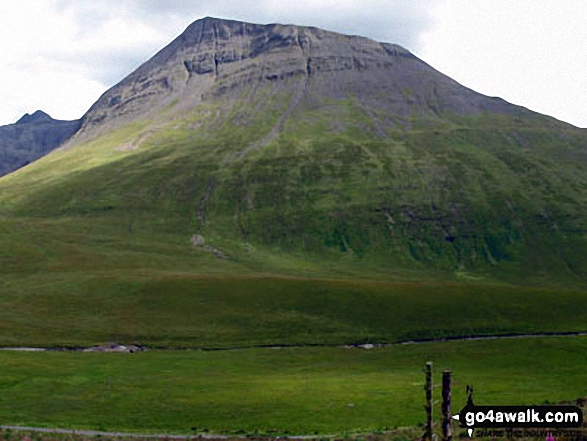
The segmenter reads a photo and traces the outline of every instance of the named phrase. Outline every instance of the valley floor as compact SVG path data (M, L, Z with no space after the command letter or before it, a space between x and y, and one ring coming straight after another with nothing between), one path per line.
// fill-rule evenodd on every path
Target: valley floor
M474 384L476 404L504 405L570 402L587 395L584 383L584 367L587 363L587 336L439 342L369 349L314 348L251 349L235 351L150 351L131 354L109 353L47 352L38 353L0 352L0 422L7 425L115 432L190 435L204 434L277 436L364 433L381 433L398 427L415 426L424 421L423 366L428 360L435 363L437 384L441 369L450 368L454 374L453 407L458 410L466 402L465 385Z

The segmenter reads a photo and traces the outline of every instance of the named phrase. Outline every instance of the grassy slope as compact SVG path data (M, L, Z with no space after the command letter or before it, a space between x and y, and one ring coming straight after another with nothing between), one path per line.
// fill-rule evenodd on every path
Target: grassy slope
M120 431L190 433L192 427L213 432L323 434L353 431L372 431L423 423L423 364L433 359L437 372L450 366L454 373L453 407L458 411L465 403L465 384L474 384L477 404L539 404L573 400L585 395L584 374L587 345L586 338L560 338L440 343L372 350L322 349L317 348L212 352L150 352L138 354L14 354L0 353L0 423L54 427L69 427Z
M264 345L340 344L370 342L390 342L421 338L436 338L445 336L535 332L584 331L587 314L583 306L587 301L585 291L558 290L475 283L449 283L377 282L229 274L197 276L179 272L121 271L105 270L101 272L68 272L4 277L2 282L3 306L0 312L0 345L21 346L87 346L111 341L142 344L154 347L226 347Z
M277 140L240 158L239 153L270 128L285 106L269 102L256 120L235 123L242 113L233 109L225 116L231 124L206 117L210 109L201 109L182 124L163 128L136 151L118 151L149 125L129 127L67 152L60 152L0 182L3 203L13 203L8 216L70 217L73 223L91 218L119 224L113 235L166 233L188 238L198 231L215 246L234 253L254 248L337 262L354 259L381 273L385 268L459 270L487 273L501 279L530 282L558 279L563 282L584 281L586 220L581 209L587 202L587 176L582 165L587 158L584 133L564 127L545 128L533 121L520 122L488 117L407 132L395 131L386 139L379 139L365 130L370 122L348 102L333 104L329 110L311 110L293 117ZM335 134L329 125L334 117L347 130ZM187 129L195 124L204 124L195 132Z
M156 121L131 125L74 148L53 153L38 162L0 180L0 265L2 297L0 345L83 345L112 340L164 346L227 346L260 344L343 343L479 333L569 330L582 330L585 319L586 218L581 209L587 196L587 176L581 165L585 160L584 133L565 126L544 126L545 121L519 121L487 116L412 128L410 132L395 131L384 141L372 134L374 121L358 110L351 100L293 114L280 137L240 158L239 153L270 129L288 104L288 96L268 95L256 115L246 111L252 103L219 103L202 106L181 120L163 125ZM199 231L210 245L231 256L225 261L190 245L190 237ZM137 150L127 149L146 132L151 134ZM339 129L330 127L335 115Z

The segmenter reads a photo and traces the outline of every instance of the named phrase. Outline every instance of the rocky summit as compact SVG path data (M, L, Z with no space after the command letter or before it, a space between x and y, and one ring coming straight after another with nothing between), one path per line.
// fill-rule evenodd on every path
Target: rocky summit
M84 114L79 131L56 153L0 181L1 196L10 201L10 215L92 220L118 226L108 234L132 238L137 230L153 238L169 233L184 248L224 266L236 261L261 269L277 255L286 260L282 269L306 260L308 269L332 264L375 273L433 271L448 277L465 274L507 280L583 280L587 261L587 215L582 208L587 201L587 138L585 131L497 98L484 96L458 84L400 46L308 27L276 24L262 25L206 17L193 23L185 32L105 94ZM22 124L46 123L43 116L26 118Z
M478 115L483 112L516 116L531 115L526 109L511 105L500 99L486 97L462 86L434 69L405 49L395 44L381 43L363 37L342 35L317 28L275 24L260 25L207 17L193 23L184 33L129 76L102 96L84 118L81 134L90 133L96 128L112 128L136 119L156 118L162 109L172 106L176 115L194 108L203 103L222 99L231 101L246 96L253 99L256 92L267 87L274 93L289 94L291 98L287 112L306 106L316 107L328 100L338 101L353 98L356 105L369 115L385 112L386 118L375 118L378 131L382 134L388 129L409 127L412 118L441 120L448 115L461 116Z

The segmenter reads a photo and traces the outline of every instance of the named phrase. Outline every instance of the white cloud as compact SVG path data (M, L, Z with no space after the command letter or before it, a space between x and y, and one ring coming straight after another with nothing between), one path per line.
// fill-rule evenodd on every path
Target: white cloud
M445 0L435 9L436 25L421 37L422 57L433 66L465 85L484 94L501 97L509 101L582 127L587 127L587 89L584 84L587 73L587 28L584 21L587 16L587 3L582 0L568 0L556 2L549 0Z
M56 118L65 119L79 118L108 86L128 73L128 69L137 66L146 55L144 44L163 43L166 36L159 35L151 28L140 23L122 22L121 18L112 17L97 24L96 28L88 28L74 18L72 11L65 9L59 11L51 1L3 0L0 4L0 112L0 125L13 122L25 113L41 109Z
M346 33L355 33L381 40L388 40L412 48L417 42L419 33L430 25L429 13L432 7L442 0L364 0L360 2L356 0L298 0L294 2L287 2L279 0L251 0L247 2L240 0L163 0L101 0L99 3L93 0L57 0L57 4L60 8L76 11L79 20L91 22L95 20L94 14L104 15L115 14L133 17L158 28L180 31L196 19L206 16L212 16L259 23L290 23L320 27Z

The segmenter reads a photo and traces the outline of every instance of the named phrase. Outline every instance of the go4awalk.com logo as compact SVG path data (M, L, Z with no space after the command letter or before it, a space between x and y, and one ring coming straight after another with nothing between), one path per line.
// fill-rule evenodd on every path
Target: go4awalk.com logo
M460 422L461 427L466 428L471 437L475 428L486 429L490 428L517 429L535 428L553 429L576 428L581 427L583 420L583 414L580 408L573 406L556 406L552 405L534 406L477 406L473 403L472 388L467 387L469 397L466 405L454 418Z

